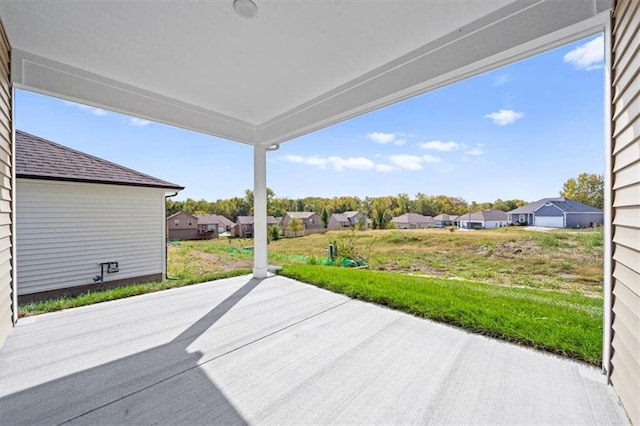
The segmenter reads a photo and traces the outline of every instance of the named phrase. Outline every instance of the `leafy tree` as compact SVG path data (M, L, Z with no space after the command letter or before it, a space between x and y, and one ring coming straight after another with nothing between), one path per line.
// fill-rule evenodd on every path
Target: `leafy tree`
M427 216L435 216L438 214L434 214L434 208L432 198L422 193L418 193L415 197L416 199L414 203L415 207L415 212Z
M507 212L523 206L529 203L525 201L517 199L507 200L498 199L494 201L492 208L503 211Z
M561 196L602 210L604 206L604 174L594 174L580 173L577 178L571 178L565 182L560 193Z
M362 214L358 216L358 220L356 225L356 229L359 230L367 230L367 218Z
M323 208L322 210L321 217L325 230L328 226L329 216L326 208Z
M252 190L248 189L245 192L244 202L246 205L250 216L254 214L254 194ZM271 202L275 195L274 191L267 187L266 190L267 206L267 210L269 210L269 206Z
M297 218L292 218L289 222L287 228L289 230L295 233L299 232L304 230L304 225L301 219Z
M411 212L412 208L412 203L407 193L401 193L396 196L396 201L397 207L395 210L396 215L399 216L403 214Z

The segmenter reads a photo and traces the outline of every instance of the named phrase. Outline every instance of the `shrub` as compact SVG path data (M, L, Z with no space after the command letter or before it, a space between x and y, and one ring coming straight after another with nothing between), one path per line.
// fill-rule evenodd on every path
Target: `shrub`
M339 258L344 258L356 260L367 260L370 256L372 246L377 239L374 238L365 244L360 243L358 238L356 236L355 232L351 231L347 233L344 233L330 242L336 249L338 259Z
M280 228L277 226L273 225L268 228L268 240L270 241L279 240L281 236L280 233Z

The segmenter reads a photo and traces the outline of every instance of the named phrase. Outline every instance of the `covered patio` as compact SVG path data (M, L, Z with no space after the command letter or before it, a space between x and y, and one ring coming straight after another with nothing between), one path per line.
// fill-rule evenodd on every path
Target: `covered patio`
M477 335L333 293L277 275L260 280L244 276L19 320L0 353L0 411L3 424L484 424L624 424L628 421L615 393L596 368L548 354Z
M631 420L640 423L640 332L638 327L640 299L640 173L640 101L638 79L640 8L635 0L285 1L255 0L257 16L249 20L235 14L231 1L96 2L0 1L0 342L2 346L2 423L70 422L101 423L136 422L214 422L305 423L343 422L612 423L625 421L612 391L620 397ZM471 335L333 295L284 279L267 277L266 157L285 141L599 32L605 33L605 184L603 376L590 367ZM20 280L15 253L15 190L13 106L13 88L34 91L247 144L253 146L254 204L254 280L238 279L18 321L17 290ZM243 9L250 0L237 0Z

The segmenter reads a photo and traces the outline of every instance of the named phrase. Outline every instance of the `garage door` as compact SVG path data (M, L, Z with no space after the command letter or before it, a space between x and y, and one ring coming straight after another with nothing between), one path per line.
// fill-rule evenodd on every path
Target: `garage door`
M564 225L562 216L558 217L535 216L534 222L535 226L548 227L562 228Z

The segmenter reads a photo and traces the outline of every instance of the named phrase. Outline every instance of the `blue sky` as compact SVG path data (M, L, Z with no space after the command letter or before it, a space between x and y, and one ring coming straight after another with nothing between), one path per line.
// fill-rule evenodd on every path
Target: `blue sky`
M424 193L428 195L445 194L479 202L517 198L529 201L557 195L564 182L582 172L604 173L603 114L603 47L601 34L583 40L290 141L268 156L268 184L278 196L290 197L352 195L357 197ZM203 198L211 201L243 195L246 189L252 188L252 148L246 145L24 91L16 91L16 128L187 187L174 199Z

